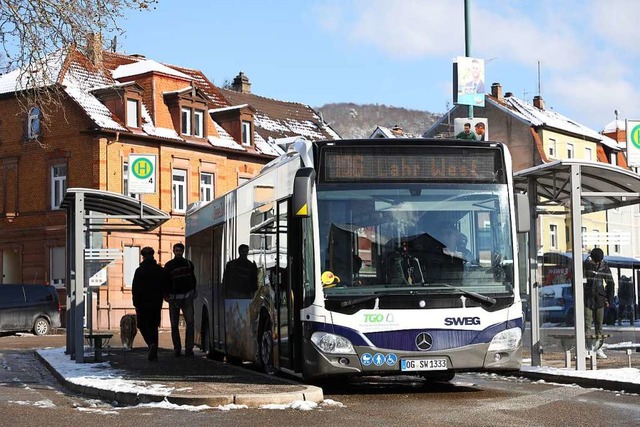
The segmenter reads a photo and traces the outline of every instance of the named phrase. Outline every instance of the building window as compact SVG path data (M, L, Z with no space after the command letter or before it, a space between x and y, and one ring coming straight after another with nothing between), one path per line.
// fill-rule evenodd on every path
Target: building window
M203 137L204 133L204 111L200 110L195 110L194 113L194 136L199 137Z
M173 205L173 211L178 212L185 212L187 203L187 187L186 178L187 174L186 170L174 169L172 177Z
M617 165L617 154L616 152L612 152L610 156L611 158L610 163L613 165Z
M59 209L61 203L66 191L67 187L67 165L53 165L51 171L51 209Z
M251 146L251 123L247 121L242 121L242 145L249 146Z
M550 247L553 249L558 249L558 229L557 225L550 224Z
M585 241L587 237L587 228L585 227L581 227L582 239L582 246L583 250L586 250L587 246L586 242Z
M64 288L65 284L66 268L65 258L66 260L65 246L59 247L50 247L50 284L58 288Z
M252 178L244 176L239 176L238 179L238 186L239 186L249 181Z
M549 143L548 150L549 157L555 158L556 154L556 140L554 139L549 139Z
M204 202L208 202L214 199L214 195L214 182L213 184L214 175L210 173L200 173L200 200Z
M181 114L182 126L181 131L183 135L191 135L191 118L192 110L189 108L185 107L181 108Z
M573 144L569 143L567 145L567 158L571 159L574 158L574 148Z
M593 160L592 157L592 152L591 148L585 148L585 160Z
M132 127L136 128L140 127L139 120L139 101L134 99L127 99L126 108L126 124L128 127Z
M123 180L123 194L136 199L139 199L140 195L136 193L129 193L128 177L129 173L129 166L127 162L123 162L123 174L122 172Z
M134 275L137 268L140 264L140 247L136 246L131 246L129 247L124 247L123 256L123 261L124 275L123 282L125 288L131 288Z
M27 139L31 140L36 139L41 135L41 109L38 107L32 107L29 111L28 115L27 126Z

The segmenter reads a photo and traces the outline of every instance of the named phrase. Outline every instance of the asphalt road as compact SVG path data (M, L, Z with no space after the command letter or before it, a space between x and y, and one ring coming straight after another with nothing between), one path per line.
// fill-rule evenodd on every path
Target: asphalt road
M541 426L575 425L604 426L640 426L640 396L542 383L533 383L525 379L481 374L460 374L450 383L428 383L413 377L394 377L361 379L325 389L325 398L340 402L343 406L325 406L308 411L264 409L245 409L226 411L211 409L199 412L143 407L117 408L110 403L71 394L59 386L51 374L34 358L33 349L51 346L60 347L64 345L64 335L43 337L27 336L0 336L0 425L14 426L63 425L135 425L139 426L182 425L288 425L360 426L383 425L395 426L418 425L441 426Z

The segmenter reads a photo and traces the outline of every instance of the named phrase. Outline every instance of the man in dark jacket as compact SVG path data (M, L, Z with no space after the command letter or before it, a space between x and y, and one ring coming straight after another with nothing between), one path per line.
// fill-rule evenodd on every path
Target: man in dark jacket
M154 249L150 247L145 247L140 251L143 258L142 262L135 272L132 285L132 292L133 304L136 310L137 320L137 326L149 348L148 360L152 361L157 361L158 342L158 328L160 324L162 304L163 304L163 287L166 286L166 276L163 269L156 262L154 258Z
M181 355L181 340L179 328L179 323L181 310L186 324L185 337L185 356L193 356L194 340L194 299L196 295L196 278L194 272L194 264L183 256L185 248L182 243L176 243L173 247L174 258L165 265L165 271L169 279L168 285L165 291L165 295L168 301L171 326L171 333L174 350L174 354L177 358Z
M603 336L602 326L604 317L604 309L610 305L613 300L615 284L613 280L610 268L603 260L604 256L602 249L598 248L594 248L591 252L589 257L584 264L584 275L586 280L584 290L585 334L591 334L591 325L594 324L595 336ZM602 350L597 350L597 356L601 358L607 358Z

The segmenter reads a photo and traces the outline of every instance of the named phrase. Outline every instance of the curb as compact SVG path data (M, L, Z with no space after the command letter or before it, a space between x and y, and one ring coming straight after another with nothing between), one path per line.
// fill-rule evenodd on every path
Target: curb
M517 374L523 377L533 380L543 380L546 382L551 382L570 385L574 384L584 388L591 388L630 393L636 393L640 394L640 384L622 382L599 379L568 376L545 373L520 371L514 371L509 375Z
M245 405L251 408L256 408L268 404L287 404L297 401L311 401L318 403L324 399L323 391L320 387L308 385L301 385L287 380L283 381L293 384L300 385L304 390L293 392L283 392L267 394L255 394L251 393L241 394L217 395L155 395L142 393L122 392L75 384L64 377L44 358L36 351L36 357L54 376L59 383L72 392L86 396L95 397L128 406L134 406L141 403L149 403L166 401L178 405L206 405L214 407L230 404Z

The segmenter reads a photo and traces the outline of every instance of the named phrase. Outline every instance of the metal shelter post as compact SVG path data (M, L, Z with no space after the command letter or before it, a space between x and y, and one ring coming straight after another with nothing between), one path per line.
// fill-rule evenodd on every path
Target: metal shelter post
M537 221L537 193L536 178L531 175L528 179L528 188L527 193L529 200L530 211L532 220L529 235L529 284L531 323L531 362L532 366L541 366L541 358L540 333L538 289L539 285L535 280L537 272L537 230L538 226Z
M72 284L72 306L73 328L73 338L75 345L75 357L76 363L84 363L84 310L85 302L84 269L85 228L84 223L85 212L84 199L84 193L77 193L75 198L74 221L73 251L75 274L75 278Z
M575 328L576 370L586 370L586 365L585 331L584 310L583 265L582 248L582 214L581 210L582 190L582 176L581 165L572 163L570 171L571 199L570 206L572 233L573 274L575 318L574 322Z

